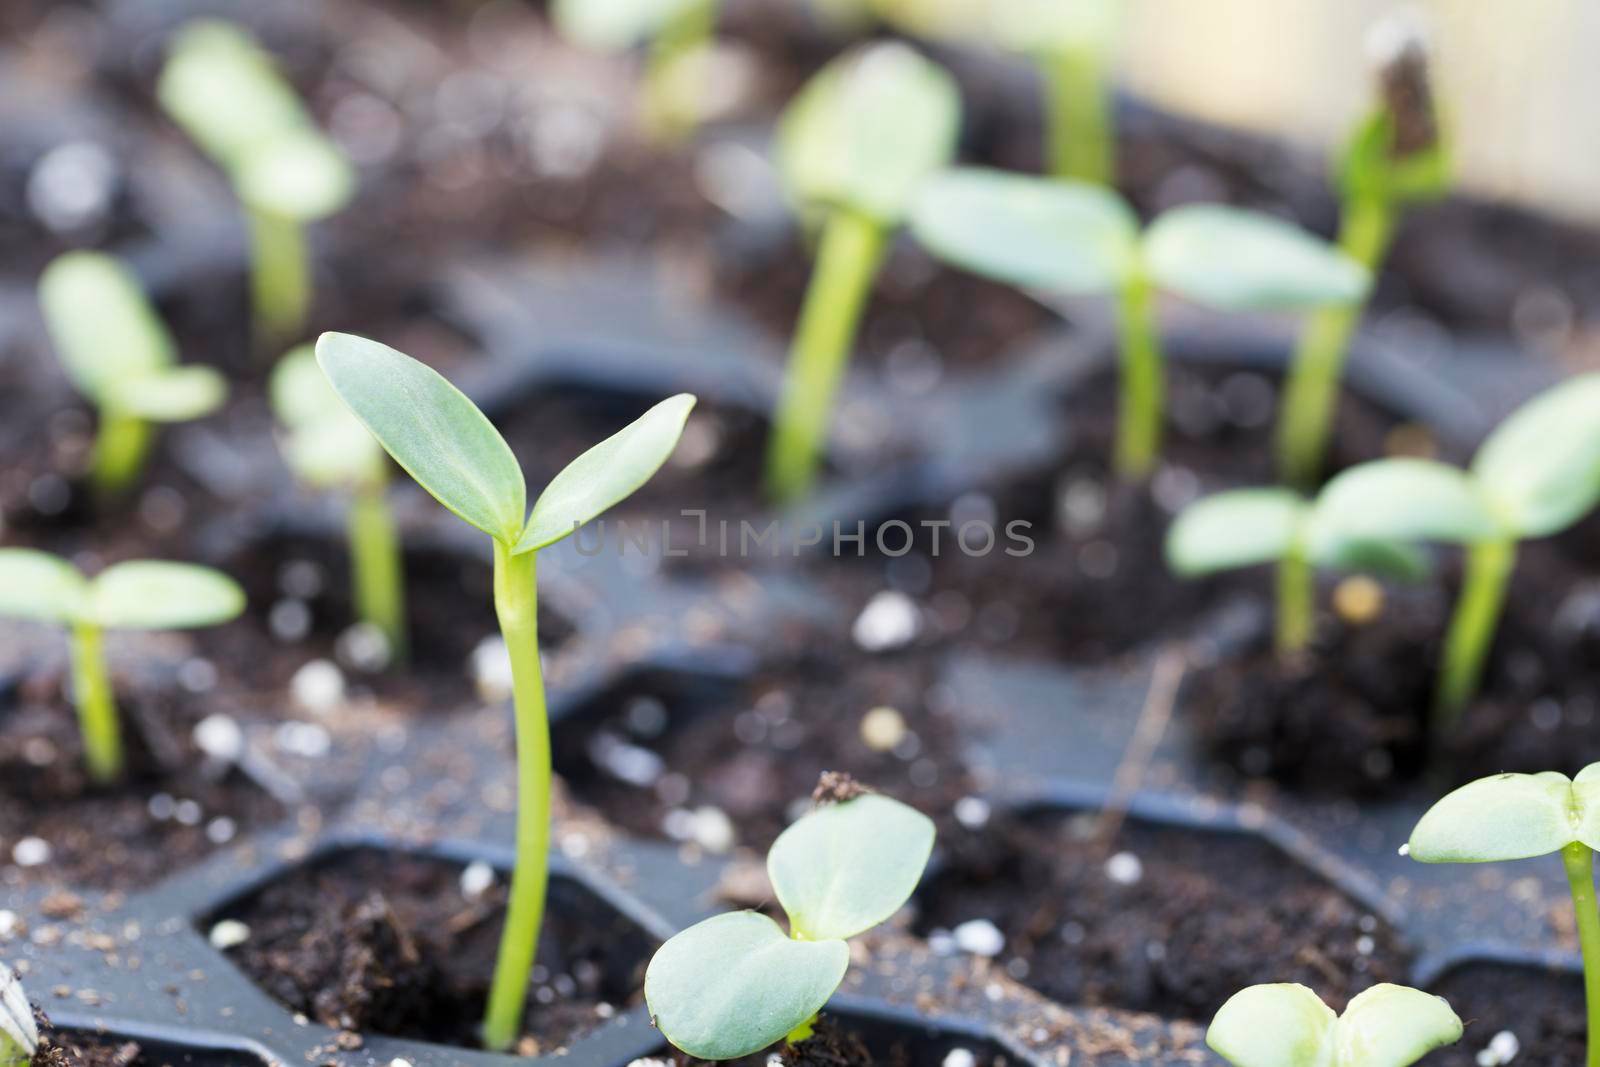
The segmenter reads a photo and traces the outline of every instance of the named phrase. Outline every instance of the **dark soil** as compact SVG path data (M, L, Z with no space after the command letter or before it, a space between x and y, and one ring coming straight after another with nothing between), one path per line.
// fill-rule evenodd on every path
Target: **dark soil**
M918 931L928 937L971 920L989 920L1005 937L998 960L1011 974L1059 1003L1110 1006L1205 1022L1238 989L1260 981L1299 982L1312 986L1336 1008L1372 983L1406 980L1409 956L1398 935L1368 910L1258 838L1128 823L1108 848L1084 839L1073 816L1048 813L1015 820L997 820L981 832L941 838L950 860L919 894Z
M1240 773L1308 791L1341 795L1385 794L1417 781L1426 768L1446 787L1499 772L1557 770L1572 774L1600 756L1593 725L1600 708L1600 677L1593 668L1600 649L1600 588L1568 565L1547 543L1525 546L1487 666L1481 695L1466 708L1455 733L1436 741L1437 760L1430 763L1429 715L1443 642L1456 594L1455 560L1448 560L1442 582L1418 589L1389 588L1382 616L1367 625L1350 624L1331 612L1321 616L1314 645L1304 656L1285 661L1274 653L1265 637L1190 674L1181 706L1213 757Z
M33 1059L31 1067L258 1067L260 1061L254 1057L231 1052L192 1050L160 1043L123 1040L111 1035L55 1029L40 1012L37 1019L42 1045Z
M236 770L212 765L193 743L192 727L211 710L203 697L187 695L172 684L117 688L128 764L125 780L109 788L93 785L85 770L74 710L59 694L65 681L57 672L44 672L27 682L16 699L0 700L0 881L46 878L75 887L128 890L142 887L178 872L219 847L282 815L278 805ZM16 866L13 852L20 839L37 837L49 845L49 861L36 866Z
M333 1027L475 1048L504 920L505 875L497 872L494 885L475 900L464 896L460 864L407 854L361 850L294 871L226 913L249 926L251 938L227 954L257 985L288 1008ZM638 999L646 963L654 947L648 936L577 883L558 877L552 879L519 1055L550 1053L599 1025Z
M937 1039L905 1033L903 1028L876 1026L876 1033L862 1033L848 1021L824 1015L818 1020L813 1037L796 1046L785 1045L777 1051L777 1062L786 1067L931 1067L942 1062L952 1049L961 1048L973 1053L975 1067L1004 1067L1015 1060L987 1050L982 1042L968 1042L949 1037ZM735 1067L769 1067L774 1061L770 1050L732 1061L723 1061ZM707 1063L674 1050L670 1050L670 1063L682 1067Z
M1542 1067L1580 1067L1585 1061L1586 1026L1584 1008L1583 983L1580 975L1507 965L1469 963L1446 973L1430 990L1446 999L1465 1025L1464 1037L1455 1045L1431 1054L1426 1062L1444 1067L1476 1067L1478 1054L1500 1033L1508 1030L1517 1040L1520 1050L1513 1062L1537 1063Z
M938 655L911 651L870 659L860 654L841 660L820 649L746 683L715 685L674 675L638 674L554 726L554 764L575 796L624 829L643 836L697 840L695 815L729 823L738 843L764 851L784 828L810 808L810 797L822 771L844 772L947 823L954 803L978 789L962 761L960 728L936 683ZM903 733L886 748L874 748L864 737L863 718L876 708L894 709Z

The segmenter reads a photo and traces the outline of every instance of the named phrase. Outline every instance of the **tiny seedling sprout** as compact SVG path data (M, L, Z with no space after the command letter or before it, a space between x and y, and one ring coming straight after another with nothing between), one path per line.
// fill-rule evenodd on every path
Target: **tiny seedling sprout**
M1436 729L1451 729L1477 690L1499 620L1519 541L1559 533L1592 510L1600 498L1600 374L1587 374L1555 386L1523 405L1488 436L1467 471L1431 460L1399 458L1374 461L1351 468L1330 481L1318 498L1318 519L1337 537L1394 541L1436 541L1466 545L1465 577L1446 639L1434 706Z
M353 195L356 174L343 153L315 127L303 104L265 51L245 32L226 22L202 19L187 26L177 37L160 77L157 94L164 111L227 173L248 216L253 248L252 291L257 343L270 352L299 337L310 307L311 279L303 226L339 211Z
M1380 90L1380 103L1358 124L1345 150L1337 177L1343 204L1338 246L1367 269L1376 272L1387 255L1398 219L1406 205L1441 197L1450 189L1452 164L1431 90L1425 41L1409 12L1400 12L1374 26L1372 37ZM1360 302L1322 308L1308 322L1294 354L1283 397L1276 440L1280 475L1286 483L1309 489L1320 474L1347 348L1364 306Z
M782 833L768 852L767 870L776 895L789 920L788 934L769 917L754 911L727 913L703 921L668 940L652 958L645 976L645 998L656 1025L675 1047L705 1061L738 1059L786 1039L793 1045L810 1037L817 1015L844 978L851 957L847 940L885 921L906 902L918 883L931 853L935 832L930 819L898 801L867 793L811 811Z
M4 964L0 962L0 1067L28 1067L39 1047L40 1039L33 1012L18 977Z
M99 252L69 252L53 260L42 273L38 288L43 317L60 360L77 389L96 406L100 420L92 459L91 482L97 493L110 495L127 488L140 477L151 443L151 423L183 422L205 416L220 407L228 392L224 378L210 367L177 365L174 342L130 270L121 261Z
M528 511L525 476L505 440L473 402L431 368L382 344L352 335L331 333L322 336L316 347L317 360L340 398L403 469L452 513L491 537L494 555L494 605L511 661L518 753L517 856L506 920L483 1028L484 1045L499 1052L509 1048L520 1031L530 973L535 961L546 891L550 813L551 753L537 631L536 561L539 550L556 543L637 490L654 475L676 445L696 398L683 393L661 402L624 429L582 454L552 479Z
M1561 852L1565 867L1584 968L1588 1038L1586 1067L1600 1067L1600 912L1595 899L1594 850L1600 847L1600 762L1586 766L1573 780L1558 772L1498 774L1469 783L1442 798L1424 815L1413 830L1405 851L1414 860L1425 863L1480 863L1525 859Z
M1311 638L1314 612L1314 568L1319 566L1351 570L1365 570L1407 579L1417 579L1426 573L1426 560L1409 545L1370 540L1360 541L1330 538L1316 522L1313 505L1288 489L1262 488L1221 492L1194 502L1179 514L1167 534L1165 553L1169 567L1180 576L1195 577L1266 563L1277 565L1275 643L1280 653L1290 654L1303 650Z
M298 478L312 488L348 492L347 532L351 561L353 598L358 618L384 635L391 660L406 656L404 577L399 539L386 498L390 466L382 447L340 399L317 364L312 345L295 348L280 361L271 378L270 393L273 409L284 430L280 440L281 453Z
M228 577L207 567L160 561L131 561L114 564L92 578L86 578L68 560L33 549L0 548L0 615L50 623L69 629L72 636L72 686L88 768L93 779L102 784L116 781L124 770L121 735L103 650L104 630L165 630L199 628L226 622L240 615L246 602L242 590Z
M1217 205L1189 205L1166 212L1142 232L1131 208L1111 190L1096 185L1047 179L976 168L950 170L927 181L910 214L913 233L935 254L959 267L1013 285L1057 295L1112 294L1117 299L1121 381L1114 463L1119 476L1135 480L1150 475L1159 452L1164 406L1164 366L1154 304L1157 286L1220 311L1300 310L1355 301L1367 290L1368 274L1362 267L1309 233L1269 216Z
M720 0L555 0L551 16L564 35L583 46L604 51L623 51L648 41L649 55L645 79L644 115L647 127L663 139L677 140L690 134L704 114L711 73L708 66Z
M1456 1043L1463 1034L1462 1022L1444 999L1421 990L1387 983L1375 985L1351 998L1343 1014L1334 1013L1311 989L1297 983L1254 985L1233 995L1218 1011L1206 1033L1206 1043L1234 1067L1408 1067L1436 1049Z
M767 456L766 481L771 496L789 502L805 495L813 483L836 392L854 343L862 310L893 229L901 223L915 189L928 174L946 163L953 151L959 116L959 94L949 75L905 45L879 44L862 47L830 63L803 88L781 119L780 164L793 199L822 225L817 260L800 315Z

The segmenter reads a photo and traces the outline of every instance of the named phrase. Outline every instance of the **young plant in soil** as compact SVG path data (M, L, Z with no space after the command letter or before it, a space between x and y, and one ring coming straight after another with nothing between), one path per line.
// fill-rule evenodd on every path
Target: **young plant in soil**
M1338 247L1374 273L1387 255L1399 219L1407 205L1443 197L1450 189L1452 165L1432 93L1424 37L1404 16L1394 16L1374 27L1372 45L1377 63L1379 103L1356 127L1338 164L1342 211ZM1295 351L1282 400L1276 443L1281 478L1287 483L1309 489L1320 475L1347 349L1365 306L1363 302L1325 307L1310 318Z
M139 478L152 443L152 423L184 422L210 414L223 404L228 390L224 378L211 367L177 365L174 342L131 271L117 259L97 252L69 252L53 260L40 275L38 293L44 320L60 360L77 389L97 407L99 422L90 475L95 492L110 496L127 488Z
M877 794L866 793L812 810L782 833L769 851L766 870L789 921L789 933L760 912L747 911L716 915L674 936L658 950L646 970L645 997L656 1026L675 1047L702 1060L729 1060L756 1053L782 1040L795 1045L810 1038L819 1012L843 980L851 958L847 940L885 921L904 904L916 887L930 855L936 831L930 819L905 805Z
M0 616L48 622L70 629L72 644L72 688L89 772L95 781L104 785L120 778L125 764L121 735L103 649L104 630L165 630L199 628L227 622L241 614L246 600L239 586L225 575L206 567L161 561L131 561L114 564L92 578L85 577L69 561L39 550L11 548L0 550Z
M224 21L204 20L190 24L177 36L159 80L157 94L162 108L227 174L248 217L253 253L252 292L256 342L264 351L277 351L300 336L311 302L311 272L304 227L341 209L354 194L355 172L341 150L315 126L300 99L266 52L244 31Z
M1400 458L1375 461L1353 467L1332 479L1317 499L1318 521L1337 537L1399 541L1437 541L1467 546L1463 583L1448 630L1434 703L1435 729L1450 730L1478 688L1513 569L1519 541L1559 533L1594 509L1600 494L1600 373L1576 377L1535 397L1502 422L1481 445L1467 471L1430 460Z
M1456 1043L1463 1034L1462 1022L1444 999L1414 988L1384 983L1376 985L1351 998L1342 1015L1334 1012L1311 989L1297 983L1254 985L1233 995L1218 1011L1206 1033L1206 1044L1235 1067L1408 1067L1435 1049Z
M684 393L662 401L624 429L582 454L551 480L529 511L524 473L501 434L465 395L427 366L377 342L346 334L328 333L317 342L316 357L336 393L401 467L449 510L493 540L495 608L511 661L518 751L517 855L506 920L483 1028L484 1045L499 1052L509 1048L520 1032L530 972L535 960L545 901L550 820L551 751L537 630L536 563L539 550L555 544L641 487L662 465L676 445L695 398Z
M300 346L285 356L274 370L269 387L274 413L284 429L279 448L299 480L316 489L347 494L347 537L351 562L353 601L360 620L376 629L386 640L391 660L405 658L407 644L403 564L398 533L386 499L390 466L382 447L340 399L317 364L313 346Z
M1280 654L1288 655L1304 650L1312 637L1315 593L1315 567L1368 571L1413 581L1427 574L1427 562L1413 547L1399 543L1331 538L1315 520L1314 506L1290 490L1274 488L1228 490L1196 501L1181 511L1168 531L1164 550L1169 567L1180 576L1195 577L1267 563L1276 564L1275 644Z
M1150 475L1159 453L1165 402L1164 364L1154 301L1157 287L1223 311L1297 311L1358 301L1367 290L1369 274L1352 259L1300 228L1265 215L1218 205L1190 205L1167 211L1142 231L1132 209L1114 192L1103 187L972 168L950 170L928 181L914 202L910 223L915 236L937 255L956 266L1008 284L1060 295L1107 294L1116 298L1121 382L1114 467L1122 478L1139 479Z
M1002 45L1033 57L1045 91L1046 143L1049 170L1055 177L1110 186L1115 182L1115 135L1110 70L1122 19L1122 4L1116 0L1010 0L991 6L992 32Z
M647 43L649 55L646 69L643 112L647 128L664 140L680 140L690 135L704 113L711 70L708 65L719 8L719 0L556 0L550 14L563 35L585 47L616 53Z
M0 962L0 1067L28 1067L39 1047L40 1038L32 1009L17 977L8 967Z
M830 63L806 85L784 114L779 133L780 164L789 192L807 217L821 226L817 258L791 347L788 368L767 454L767 492L782 502L803 497L812 485L837 390L853 345L863 306L883 258L890 235L901 222L922 179L949 160L956 138L960 107L958 89L947 73L902 44L877 44L860 48Z
M1594 850L1600 847L1600 762L1586 767L1573 780L1555 771L1532 774L1500 774L1472 782L1443 797L1418 822L1404 851L1414 860L1426 863L1479 863L1524 859L1561 852L1574 908L1576 928L1584 966L1588 1038L1586 1067L1600 1067L1600 911L1597 907L1594 878Z

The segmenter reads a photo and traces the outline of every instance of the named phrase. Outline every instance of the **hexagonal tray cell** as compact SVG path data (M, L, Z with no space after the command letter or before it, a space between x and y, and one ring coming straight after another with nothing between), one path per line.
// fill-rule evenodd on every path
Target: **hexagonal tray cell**
M1427 1062L1442 1067L1473 1067L1484 1062L1479 1053L1490 1051L1493 1063L1526 1062L1548 1067L1580 1067L1585 1061L1586 1028L1582 974L1569 968L1484 959L1470 959L1452 966L1427 988L1446 999L1466 1025L1465 1037L1456 1045L1432 1054Z
M468 1048L475 1046L503 925L506 874L479 860L470 863L414 852L355 846L327 852L285 872L202 919L200 926L248 978L287 1009L333 1028ZM640 1000L644 968L657 943L641 926L571 872L557 869L551 873L545 917L519 1054L549 1054L583 1037Z
M767 1050L732 1062L732 1067L765 1067L780 1062L786 1067L876 1067L880 1065L916 1065L920 1067L1029 1067L1034 1059L983 1033L982 1027L924 1020L909 1012L882 1008L855 1007L823 1011L813 1038L777 1055ZM700 1063L663 1044L653 1055L633 1061L628 1067L669 1067L680 1064Z
M268 1067L270 1060L239 1048L209 1045L103 1029L92 1026L65 1026L47 1022L41 1029L42 1046L34 1061L34 1067Z
M1265 840L1247 833L1130 820L1099 835L1094 816L1060 808L1038 808L1015 813L999 810L984 828L942 837L945 859L919 892L917 929L936 952L970 952L993 957L1011 976L1062 1004L1105 1006L1155 1013L1171 1019L1208 1020L1232 992L1259 981L1304 982L1338 1005L1372 983L1408 981L1411 950L1379 914Z

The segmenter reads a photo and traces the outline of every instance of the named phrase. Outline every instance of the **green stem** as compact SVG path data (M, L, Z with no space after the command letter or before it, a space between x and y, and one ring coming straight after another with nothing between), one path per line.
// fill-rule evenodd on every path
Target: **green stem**
M1501 611L1515 559L1516 544L1513 538L1478 542L1468 547L1463 583L1447 634L1434 710L1434 727L1439 736L1455 727L1463 710L1477 691Z
M1291 362L1277 429L1277 450L1281 478L1287 483L1308 490L1314 487L1320 475L1340 381L1350 340L1366 306L1364 302L1329 306L1315 310L1304 328ZM1389 199L1371 195L1347 202L1338 246L1369 270L1375 273L1390 246L1397 210Z
M1275 646L1280 655L1289 655L1303 650L1309 642L1313 627L1315 587L1315 571L1301 549L1293 548L1277 565L1277 615L1275 623Z
M90 479L95 494L113 497L128 488L138 477L143 468L153 437L150 424L143 419L102 407L97 439L94 446Z
M1587 1027L1587 1067L1600 1067L1600 911L1597 906L1593 874L1593 851L1581 842L1574 842L1561 849L1573 903L1584 968Z
M1056 177L1108 185L1112 183L1115 170L1111 96L1103 56L1092 48L1062 49L1039 59L1045 85L1050 169Z
M802 497L812 486L835 395L849 357L866 298L883 256L887 235L881 223L846 208L829 215L791 349L786 379L767 453L766 479L769 495L782 502Z
M518 789L516 856L507 914L483 1028L485 1046L495 1052L508 1050L520 1032L530 974L536 956L546 894L550 816L551 757L549 732L537 634L536 552L512 555L507 545L495 541L494 587L496 611L512 666L517 745Z
M385 497L385 486L381 480L360 489L350 502L347 523L352 560L353 595L358 616L361 620L378 628L388 640L392 661L404 660L407 651L403 565L398 536Z
M689 86L681 76L681 65L683 61L696 62L709 49L716 25L718 5L717 0L696 0L686 6L658 32L651 44L645 77L645 117L648 128L662 140L670 142L685 139L697 125L704 86L702 77Z
M123 769L123 754L119 725L104 657L102 632L98 626L80 622L73 627L72 652L73 690L87 765L92 778L100 784L110 783L121 777Z
M261 211L249 211L253 248L252 303L257 350L273 353L298 338L304 327L311 301L309 260L303 229L297 220Z
M820 1017L820 1012L814 1014L797 1026L786 1035L785 1044L793 1046L808 1040L814 1036L816 1023Z
M1150 475L1160 449L1164 406L1164 362L1154 308L1153 289L1147 277L1137 269L1122 285L1118 310L1121 377L1114 461L1116 473L1125 480L1138 480Z

